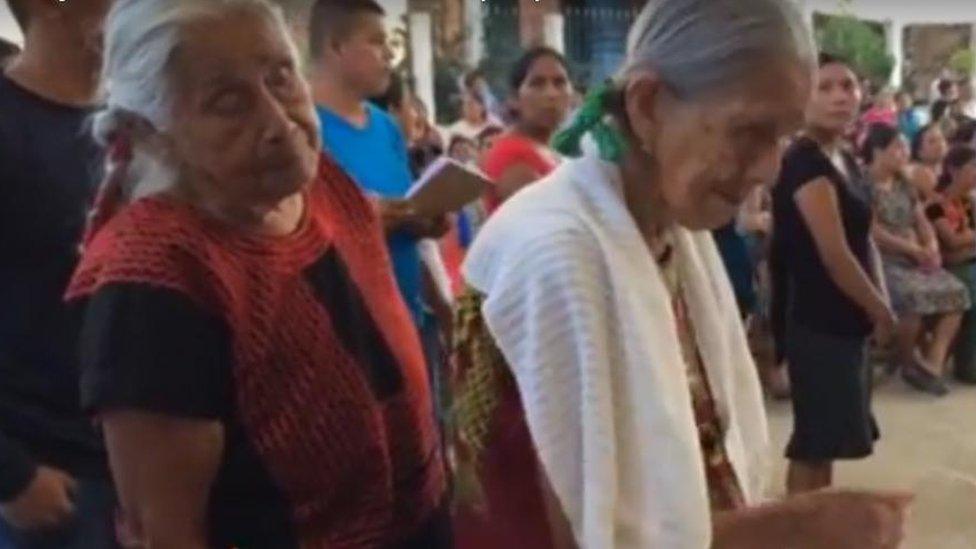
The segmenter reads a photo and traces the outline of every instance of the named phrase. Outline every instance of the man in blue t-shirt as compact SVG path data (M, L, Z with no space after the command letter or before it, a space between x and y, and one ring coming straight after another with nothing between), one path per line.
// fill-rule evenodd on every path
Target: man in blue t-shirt
M404 199L412 183L406 143L396 124L389 115L366 100L385 93L390 84L392 54L387 44L383 8L372 0L319 0L313 7L309 25L310 31L309 46L313 64L312 88L321 122L324 147L364 190L380 199L379 203L389 235L389 247L397 281L406 302L419 326L424 328L424 272L417 244L420 238L441 236L447 229L445 219L421 218L413 215Z

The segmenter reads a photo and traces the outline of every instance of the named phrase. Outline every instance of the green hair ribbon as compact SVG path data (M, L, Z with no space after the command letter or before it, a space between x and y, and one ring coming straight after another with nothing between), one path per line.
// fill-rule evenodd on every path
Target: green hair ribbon
M582 155L581 143L585 134L590 134L598 146L600 156L604 161L619 162L627 148L626 140L621 132L610 124L606 119L608 105L615 88L608 81L591 90L569 126L554 136L551 143L554 149L561 154L572 157L578 157Z

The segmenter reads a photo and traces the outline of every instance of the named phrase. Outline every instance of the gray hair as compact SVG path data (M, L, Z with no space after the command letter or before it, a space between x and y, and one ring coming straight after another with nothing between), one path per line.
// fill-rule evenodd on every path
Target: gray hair
M649 0L634 24L628 38L627 59L619 78L623 78L635 70L652 67L679 97L693 97L739 78L758 63L775 56L792 58L813 64L816 58L816 47L799 11L790 0Z
M187 24L218 16L232 10L249 10L274 22L287 38L297 64L299 57L280 9L266 0L115 0L106 22L104 63L102 77L106 92L104 108L95 114L92 121L93 136L100 143L107 146L115 136L132 131L137 123L148 123L156 131L167 131L171 122L174 89L170 76L173 55L180 43L182 30ZM166 186L176 174L135 146L131 165L130 186L147 183L154 188Z

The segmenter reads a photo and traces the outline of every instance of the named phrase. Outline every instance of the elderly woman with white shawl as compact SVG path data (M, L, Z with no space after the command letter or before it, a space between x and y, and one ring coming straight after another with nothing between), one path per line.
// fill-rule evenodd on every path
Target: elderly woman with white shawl
M703 549L709 547L776 548L893 548L899 546L910 496L896 493L820 492L779 501L763 501L769 440L760 389L730 285L709 231L730 221L751 191L776 179L784 140L800 128L811 89L815 51L801 17L786 0L650 0L630 33L627 62L617 78L592 92L572 126L555 140L558 149L573 157L548 177L518 194L486 225L469 254L464 274L471 289L462 302L457 345L460 373L457 407L459 457L480 484L482 533L479 541L466 541L461 523L459 547L580 547L588 549ZM526 474L526 458L539 474ZM471 486L471 476L461 477L461 487Z

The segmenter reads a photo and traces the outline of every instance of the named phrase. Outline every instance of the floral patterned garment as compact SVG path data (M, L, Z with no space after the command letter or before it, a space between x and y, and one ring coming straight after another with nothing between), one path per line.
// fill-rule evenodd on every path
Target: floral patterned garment
M918 265L906 255L882 251L883 269L894 309L900 314L911 314L925 316L964 311L970 309L970 299L966 288L948 272L940 268L925 268ZM919 242L919 229L915 213L919 203L915 192L909 182L900 178L889 188L880 187L869 181L864 182L869 188L871 201L879 224L888 231L900 237Z

